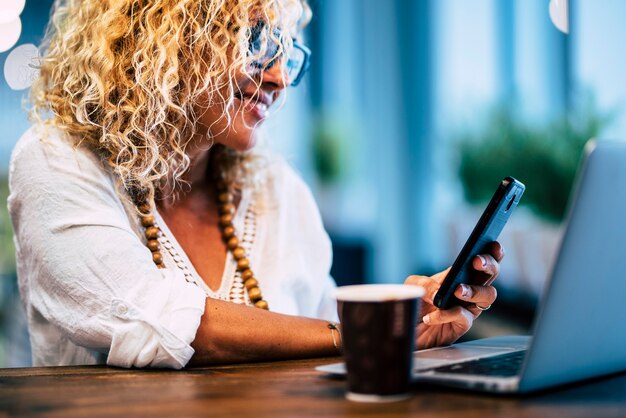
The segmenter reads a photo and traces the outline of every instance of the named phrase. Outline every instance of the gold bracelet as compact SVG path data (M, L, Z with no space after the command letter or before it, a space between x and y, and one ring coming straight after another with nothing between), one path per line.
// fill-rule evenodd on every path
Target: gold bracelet
M342 344L338 343L334 331L336 331L339 336L339 337L341 341L341 332L339 326L339 324L335 322L329 322L327 326L330 330L333 341L333 344L336 350L340 353L342 352Z

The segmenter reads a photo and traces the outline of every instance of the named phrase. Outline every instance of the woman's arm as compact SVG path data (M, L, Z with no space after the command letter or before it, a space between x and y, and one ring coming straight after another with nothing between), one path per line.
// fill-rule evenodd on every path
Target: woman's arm
M339 355L339 350L333 345L335 340L340 347L339 332L329 329L327 321L287 315L275 313L243 305L239 305L215 299L207 298L206 305L195 339L191 344L195 351L189 365L198 365L309 357ZM335 333L336 341L331 333Z
M340 353L334 345L333 337L326 321L273 313L263 310L207 298L205 311L192 346L196 351L190 362L193 365L335 355ZM476 284L458 288L455 293L458 298L474 305L463 307L459 306L446 311L439 310L433 304L432 300L448 271L441 272L431 277L419 276L410 276L405 283L423 286L426 290L426 295L422 301L420 317L417 332L417 346L422 349L452 343L469 330L473 322L483 311L475 306L489 307L496 299L496 291L492 284L499 272L499 263L504 256L504 251L499 243L494 243L490 254L484 254L474 259L475 279Z

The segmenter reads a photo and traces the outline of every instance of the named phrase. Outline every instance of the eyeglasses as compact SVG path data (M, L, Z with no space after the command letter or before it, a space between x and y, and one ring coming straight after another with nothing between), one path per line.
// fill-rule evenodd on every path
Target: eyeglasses
M263 71L267 70L273 67L276 62L281 59L283 54L279 52L280 45L276 40L280 39L281 34L278 29L274 29L272 35L267 34L263 36L263 30L266 24L262 20L250 29L249 56L259 57L252 62L252 66L256 69ZM289 86L297 86L308 69L310 64L311 51L306 47L293 40L292 47L288 52L286 57L283 61L286 71L287 79L290 81Z

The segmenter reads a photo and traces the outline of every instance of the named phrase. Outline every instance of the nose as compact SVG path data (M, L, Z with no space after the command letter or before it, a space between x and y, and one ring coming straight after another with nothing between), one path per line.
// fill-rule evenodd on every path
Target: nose
M275 91L281 91L287 88L290 84L286 67L283 62L284 57L279 57L271 68L266 69L262 72L261 77L261 85Z

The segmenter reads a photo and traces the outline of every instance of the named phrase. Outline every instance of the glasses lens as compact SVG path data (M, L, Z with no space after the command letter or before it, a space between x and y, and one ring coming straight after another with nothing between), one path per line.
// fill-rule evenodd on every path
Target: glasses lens
M294 41L292 50L289 55L286 65L287 71L291 86L297 86L300 82L309 67L311 53L308 48Z
M298 48L294 47L290 53L288 58L286 61L286 67L288 79L292 81L297 79L304 65L305 60L305 56L304 51Z
M251 64L254 70L259 70L263 71L268 70L274 66L274 64L280 60L286 71L287 78L292 86L297 85L302 77L308 66L310 51L305 47L300 45L295 41L289 51L286 58L281 60L282 53L279 53L281 49L278 41L282 35L278 29L274 29L273 35L270 35L264 22L260 22L250 29L249 53L254 59Z

